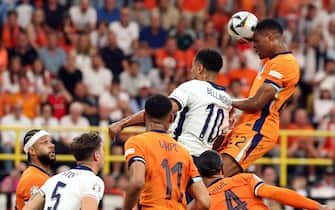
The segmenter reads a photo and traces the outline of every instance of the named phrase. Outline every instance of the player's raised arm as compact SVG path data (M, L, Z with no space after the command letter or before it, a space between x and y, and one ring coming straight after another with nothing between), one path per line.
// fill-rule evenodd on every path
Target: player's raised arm
M44 195L40 190L40 192L35 194L25 205L23 209L24 210L43 210L45 198L44 199Z
M210 208L210 197L208 191L206 187L202 181L197 181L199 182L194 183L190 186L188 190L192 196L194 200L188 205L187 209L190 210L206 210Z
M277 90L270 84L264 83L258 90L254 96L248 98L242 99L233 99L232 102L232 106L242 110L246 112L256 112L262 110L266 104L267 104L272 100L274 99L277 92Z
M142 161L138 161L134 159L132 163L128 161L128 165L131 164L129 168L130 178L129 184L128 185L128 189L127 189L123 207L123 210L132 210L135 205L139 199L141 191L145 183L145 165Z
M313 200L306 198L302 196L296 192L285 188L282 188L265 184L262 184L258 189L256 193L259 197L268 198L277 201L282 204L292 206L296 208L306 209L313 210L332 210L332 209L317 202Z
M112 138L116 135L124 128L135 125L139 124L144 123L144 110L142 110L121 120L114 123L109 126L109 131ZM177 102L173 100L171 100L172 104L172 112L175 113L180 110L179 104L177 104Z

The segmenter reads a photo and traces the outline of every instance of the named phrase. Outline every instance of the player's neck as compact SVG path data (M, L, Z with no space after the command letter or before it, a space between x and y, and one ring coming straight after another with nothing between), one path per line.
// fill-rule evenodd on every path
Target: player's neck
M38 160L34 161L33 161L29 164L31 165L38 168L44 172L49 173L47 174L51 174L51 166L49 165L43 164Z
M203 179L204 183L206 187L208 187L217 181L225 177L222 176L224 175L213 175L215 176L204 178Z
M165 125L161 123L152 122L148 122L147 124L146 122L146 129L147 131L158 130L167 131L168 129L169 128Z
M288 49L285 44L281 43L279 43L275 48L272 53L272 56L283 52L288 51Z
M216 83L216 79L217 75L216 74L208 73L207 73L204 80L207 81L211 82Z
M87 168L91 169L94 174L98 174L99 171L100 170L91 163L87 162L77 162L78 165L87 167Z

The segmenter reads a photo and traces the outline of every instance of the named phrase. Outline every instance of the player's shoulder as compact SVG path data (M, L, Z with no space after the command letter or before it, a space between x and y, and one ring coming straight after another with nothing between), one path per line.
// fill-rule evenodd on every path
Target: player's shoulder
M288 51L280 53L279 53L274 56L273 57L273 58L269 60L270 63L274 65L282 65L289 66L293 68L293 67L297 67L299 66L298 61L295 56L294 56L292 52Z
M183 88L192 87L197 87L206 85L206 82L205 81L197 80L191 80L184 82L177 87L177 88L179 87ZM188 89L191 90L193 89Z
M253 178L254 176L254 174L252 173L241 173L237 174L232 177L232 181L237 182L247 182Z

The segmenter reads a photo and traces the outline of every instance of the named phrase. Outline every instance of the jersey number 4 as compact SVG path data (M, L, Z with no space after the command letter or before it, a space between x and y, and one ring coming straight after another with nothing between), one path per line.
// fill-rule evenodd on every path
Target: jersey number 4
M64 183L59 181L59 183L58 181L52 193L51 199L54 200L56 200L53 206L54 207L48 207L47 210L57 210L61 196L62 195L58 192L59 188L63 188L67 185Z
M230 190L226 190L225 193L225 197L227 208L227 210L248 210L246 206L246 202L240 200L238 196ZM233 205L233 200L236 204L236 205L234 208Z
M220 131L224 118L224 111L220 108L214 109L216 108L215 104L209 104L206 110L208 110L208 114L202 129L200 134L199 139L203 141L207 132L212 119L212 117L214 120L213 124L212 122L212 127L210 130L210 132L207 141L208 143L212 143L216 138L219 135ZM216 116L213 118L213 113Z
M182 162L177 162L170 170L168 159L163 159L161 163L161 167L165 169L166 177L166 195L165 199L170 200L172 196L172 186L171 171L172 173L172 174L177 173L177 186L179 191L179 195L178 202L182 202L183 197L183 193L181 191L181 184L182 170L182 166L183 166Z

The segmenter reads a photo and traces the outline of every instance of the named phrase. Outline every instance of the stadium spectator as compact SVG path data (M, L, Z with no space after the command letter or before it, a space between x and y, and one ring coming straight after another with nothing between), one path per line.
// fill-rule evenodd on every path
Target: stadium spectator
M8 175L1 181L0 186L0 192L5 193L15 193L16 191L19 180L22 173L25 169L26 168L26 164L21 162L21 163L12 170L9 175Z
M327 43L327 51L330 53L334 53L335 49L335 38L334 40L335 32L335 17L333 16L331 16L328 22L328 24L323 31L323 35L326 43Z
M322 177L320 181L316 185L311 188L310 193L311 197L318 199L322 199L322 200L326 199L330 199L335 197L335 175L334 166L330 166L325 169L325 172Z
M24 74L24 72L21 61L20 57L16 56L15 56L10 59L9 64L8 70L3 72L3 90L10 93L14 93L18 91L19 89L18 79L20 74Z
M148 26L149 24L150 19L150 15L149 11L145 9L144 1L142 0L133 0L133 4L131 8L131 20L132 20L138 23L140 28L141 27Z
M42 129L42 128L47 130L50 128L54 128L59 126L59 124L58 120L54 117L52 115L53 112L51 104L50 104L44 103L46 104L41 104L40 109L41 109L40 114L40 115L33 119L33 126L35 126L38 128ZM58 140L59 137L58 132L51 132L50 134L52 138Z
M0 73L0 120L2 116L3 117L8 110L9 95L8 93L4 91L3 84L3 73Z
M17 12L13 10L9 10L7 16L7 21L3 24L2 29L2 41L4 45L7 49L15 48L17 43L17 37L20 32L20 28L17 21Z
M54 75L57 75L59 68L65 64L66 62L66 55L63 49L59 47L58 46L58 37L56 32L50 32L48 35L48 42L47 47L39 49L39 56L43 62L47 70Z
M177 25L179 19L180 13L177 9L173 4L171 4L170 0L159 0L157 7L151 12L160 14L160 19L162 27L166 30L169 30Z
M16 56L20 57L21 61L21 62L24 67L31 66L34 61L38 56L37 52L30 44L29 39L27 33L23 32L22 32L18 34L17 39L17 43L16 47L9 51L9 54L10 58Z
M133 59L130 59L129 62L129 66L120 76L121 91L122 90L128 92L131 97L133 97L137 95L139 90L139 84L147 79L139 70L139 62Z
M252 68L248 67L247 63L247 59L244 53L239 53L239 64L238 68L228 70L227 74L226 75L229 81L238 80L241 82L242 88L242 92L241 92L244 97L247 97L252 84L257 74L257 70Z
M80 69L77 68L75 62L75 55L71 53L67 56L67 60L66 64L59 69L58 74L58 78L64 85L64 86L69 93L73 96L74 92L74 87L75 87L77 83L81 82L83 79L83 75Z
M18 103L22 103L23 110L23 114L31 119L32 119L37 116L37 115L39 111L39 107L41 100L40 96L34 92L32 92L30 87L29 86L29 81L26 75L23 74L19 76L18 81L19 87L19 91L15 93L10 94L10 106L14 106Z
M193 59L198 51L204 48L204 40L200 38L196 38L190 48L187 49L185 53L186 68L190 70L192 65Z
M227 24L229 20L229 17L227 9L228 3L223 0L217 0L216 2L217 4L214 13L210 17L214 23L215 28L218 33L220 33Z
M183 16L181 16L178 21L178 23L175 29L171 30L169 34L170 37L174 37L176 39L178 48L179 50L186 51L192 45L195 38L195 36L194 32L190 29L187 28L186 18Z
M103 107L109 111L109 117L112 122L118 121L119 120L128 115L129 111L131 113L130 109L129 104L130 99L128 94L126 92L122 91L121 92L120 82L118 79L114 79L112 83L108 89L101 93L99 97L99 107Z
M291 187L301 195L308 197L310 197L310 190L307 184L308 183L306 178L303 176L299 175L294 177L293 178L291 182Z
M82 33L78 38L74 52L76 60L76 67L78 67L84 73L87 68L87 67L91 66L91 55L93 54L94 50L92 47L90 40L89 33Z
M125 167L124 168L125 163L121 162L113 162L111 166L111 176L115 178L116 178L123 174L124 173ZM122 155L124 154L123 145L121 144L113 144L111 148L111 155L123 156Z
M304 136L292 136L288 138L288 155L291 156L297 155L307 157L318 157L316 149L314 145L314 140L316 140L312 137ZM295 130L314 130L314 129L308 117L307 112L303 109L299 109L295 111L293 119L293 123L290 124L287 129Z
M99 124L98 119L99 121L98 114L98 106L97 99L94 97L89 95L88 92L87 86L82 82L80 82L76 84L74 92L73 101L75 102L79 102L83 108L83 116L89 121L90 125L97 125Z
M18 25L23 28L26 28L29 23L30 23L31 19L34 9L32 5L30 4L30 0L20 0L20 2L18 6L16 7L16 11L18 15Z
M148 45L146 42L140 42L137 48L134 49L134 52L132 57L133 59L138 61L140 66L140 72L146 75L149 73L152 68L154 64L153 65L152 53L151 55L152 50Z
M156 68L151 70L148 75L148 79L150 83L152 90L157 93L163 94L165 91L169 83L172 81L173 75L174 69L175 71L176 64L175 60L172 58L165 58L163 62L163 66L160 68Z
M113 22L114 21L118 21L120 18L120 11L118 7L116 5L116 0L104 0L104 5L102 8L98 9L97 13L98 17L97 18L98 24L103 21L109 23Z
M7 50L4 45L4 44L0 38L0 72L2 72L7 69L8 59L8 54Z
M115 33L117 44L120 49L122 49L123 53L128 56L131 55L133 46L135 45L138 40L139 36L139 26L137 22L131 21L130 16L130 10L128 7L124 7L121 9L120 20L121 21L112 22L109 27L109 29Z
M62 117L60 121L60 125L63 127L81 127L81 128L90 126L89 125L89 123L87 119L81 116L83 114L84 108L80 103L76 102L75 102L70 105L69 112L69 114ZM83 132L75 131L65 131L60 133L60 144L58 149L56 145L56 153L63 154L68 154L69 152L69 146L72 141L74 137L78 136Z
M273 185L274 186L278 185L278 179L277 174L275 170L272 166L265 166L262 171L262 175L261 177L263 180L265 184ZM280 210L281 208L281 204L273 200L269 199L264 199L264 201L268 207L272 210Z
M171 37L170 36L167 40L164 48L157 50L156 55L156 63L159 69L160 68L163 66L163 62L165 58L170 57L174 58L176 61L176 65L177 69L181 69L181 68L185 67L185 56L183 52L177 48L177 43L175 38Z
M100 50L100 53L102 57L106 67L112 71L114 77L119 78L119 76L123 70L123 66L125 65L125 56L123 52L117 45L117 40L116 36L114 32L110 31L107 38L108 40L108 45Z
M98 22L97 27L97 28L90 33L90 41L92 45L92 47L96 48L100 48L105 47L108 43L107 39L108 33L108 23L104 21L100 21L102 22Z
M88 0L80 0L78 5L74 5L70 8L69 13L77 31L90 31L95 28L97 20L97 14L96 9L90 6L90 1Z
M323 138L322 142L320 145L321 155L324 157L329 157L335 160L335 136L329 136L324 138ZM323 119L322 120L319 127L319 130L327 131L331 132L335 132L335 106L333 106L331 110L329 112L327 116Z
M19 126L28 127L32 125L31 120L25 116L22 112L23 106L22 107L22 102L18 102L12 106L9 113L6 115L1 119L1 123L2 125L13 126ZM2 139L1 145L2 151L5 153L12 153L15 146L15 142L17 137L15 131L2 131L1 134L1 141ZM5 161L4 164L6 173L9 174L13 167L11 161ZM23 136L25 131L21 131L21 136Z
M160 25L160 18L159 13L156 13L152 12L151 14L150 21L150 25L142 28L141 32L140 30L139 40L142 42L147 42L148 46L152 49L154 50L160 48L164 46L168 35L166 31Z
M45 47L47 44L47 26L45 22L45 15L43 9L39 8L36 8L33 14L31 24L30 23L27 27L27 31L31 45L36 49L40 47Z
M139 88L138 91L137 95L134 96L130 101L130 106L131 108L133 113L136 113L144 109L145 104L146 100L150 97L151 94L150 83L148 80L141 80L143 81L139 81L138 88Z
M64 86L62 81L58 80L54 80L52 83L52 91L47 97L46 102L52 106L53 114L52 112L53 117L57 118L59 121L67 112L67 107L70 102L72 102L72 97L71 95Z
M53 30L61 30L62 21L64 14L65 10L64 9L58 2L58 0L47 0L43 8L45 15L45 20L47 25Z
M27 72L27 76L32 84L33 88L33 92L34 92L42 96L42 97L46 97L47 94L50 93L51 89L50 84L52 79L50 73L45 69L42 61L40 61L42 60L38 58L36 59L35 59L31 67L31 71L29 71Z
M194 25L203 21L206 15L206 9L208 6L208 2L205 0L191 1L193 0L178 0L177 3L178 8L182 11L185 16L188 23L187 25L189 28L192 24Z
M89 95L96 97L97 97L103 92L108 89L108 88L111 84L113 76L111 72L111 70L105 68L101 57L99 54L96 54L92 56L92 62L91 66L84 68L86 69L83 73L83 81L87 87Z
M61 29L59 34L59 45L68 55L74 48L76 43L77 37L78 36L75 29L74 25L69 15L65 15L63 18Z

